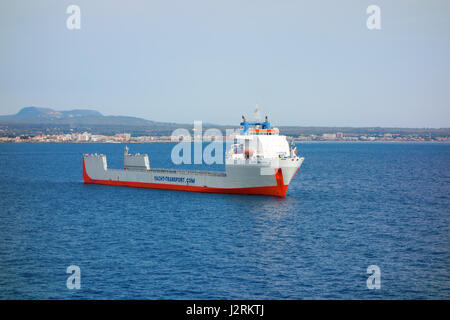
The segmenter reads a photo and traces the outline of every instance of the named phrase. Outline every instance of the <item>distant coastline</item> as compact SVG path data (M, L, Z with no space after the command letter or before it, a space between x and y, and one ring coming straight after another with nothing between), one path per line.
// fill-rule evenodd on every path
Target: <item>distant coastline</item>
M38 135L34 136L22 135L11 137L0 137L0 143L172 143L183 141L183 138L173 141L171 136L133 136L128 133L121 133L110 136L104 135L97 135L86 132L82 133L77 133L53 135ZM388 143L411 142L434 142L443 143L450 142L450 136L437 137L423 136L416 134L403 136L399 134L385 134L381 136L369 135L358 135L352 134L348 136L344 134L339 133L337 134L330 134L303 136L291 136L287 135L288 139L297 142L308 142L312 143L319 142L337 142L341 143L352 142L379 142ZM202 141L207 142L216 141L218 139L210 136L204 136ZM222 136L222 141L232 141L233 137ZM184 141L190 141L185 138Z
M193 124L189 124L153 121L140 118L125 116L106 116L95 110L76 109L67 111L58 111L53 109L36 107L24 107L17 114L0 116L0 142L112 142L142 143L159 142L171 142L170 136L174 130L182 128L192 132ZM450 141L450 128L410 128L376 127L320 127L280 126L274 125L279 128L281 133L296 141L333 141L337 142L354 141L380 141L384 142L397 141L407 141L424 142L428 141L445 142ZM236 125L232 126L203 123L203 129L215 128L223 132L227 129L236 129Z

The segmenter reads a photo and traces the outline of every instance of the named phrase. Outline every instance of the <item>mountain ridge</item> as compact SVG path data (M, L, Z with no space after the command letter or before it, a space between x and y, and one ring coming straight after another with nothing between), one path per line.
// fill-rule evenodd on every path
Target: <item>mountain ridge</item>
M98 111L89 109L77 109L61 111L55 110L51 108L46 108L40 107L31 106L27 107L24 107L15 114L11 115L0 115L0 122L29 123L48 123L69 124L85 122L86 121L91 124L108 124L108 122L116 122L119 120L132 123L128 124L139 125L152 125L156 123L153 121L135 117L123 116L106 116Z
M111 134L123 132L129 132L136 135L170 135L173 130L180 128L192 129L192 124L184 124L165 122L158 122L141 118L128 116L104 115L98 111L90 109L76 109L63 111L59 111L52 108L28 106L19 110L16 114L8 115L0 115L0 135L23 134L60 133L64 133L76 131L86 131L101 134Z

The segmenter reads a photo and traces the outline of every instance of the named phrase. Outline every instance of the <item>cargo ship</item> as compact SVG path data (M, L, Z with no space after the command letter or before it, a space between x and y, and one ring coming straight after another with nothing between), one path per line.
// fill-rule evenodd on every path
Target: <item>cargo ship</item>
M102 154L83 154L83 179L85 184L96 184L145 188L177 190L184 191L234 194L263 195L285 197L289 185L299 169L305 158L297 156L297 149L293 143L289 144L285 136L279 134L278 128L272 128L266 117L265 122L248 122L243 115L239 131L229 149L225 154L225 172L213 171L175 170L150 168L150 162L147 154L131 154L126 146L124 153L124 169L108 169L106 156Z

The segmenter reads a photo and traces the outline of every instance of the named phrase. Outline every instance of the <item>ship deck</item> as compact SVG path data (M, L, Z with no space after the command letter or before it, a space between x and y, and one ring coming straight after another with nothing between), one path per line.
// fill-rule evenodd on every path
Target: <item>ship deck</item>
M133 169L127 169L127 171L149 172L150 173L172 174L189 175L197 175L216 176L225 177L226 173L224 172L216 171L212 171L190 170L184 170L162 169L156 168L154 169L145 170ZM108 170L114 171L114 170L118 171L122 171L124 170L116 169L109 169Z
M187 175L192 175L190 174L196 175L200 175L219 176L226 176L225 172L215 171L211 171L191 170L181 170L165 169L161 169L155 168L157 169L153 169L147 170L151 172L162 173L171 173Z

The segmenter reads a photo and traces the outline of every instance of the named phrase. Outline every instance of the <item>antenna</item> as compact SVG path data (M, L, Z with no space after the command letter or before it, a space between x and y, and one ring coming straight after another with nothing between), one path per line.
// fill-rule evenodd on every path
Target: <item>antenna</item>
M261 116L260 111L258 106L257 104L254 110L254 116L255 122L261 122Z

